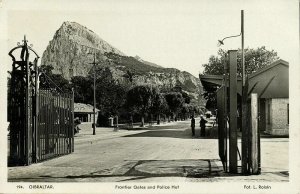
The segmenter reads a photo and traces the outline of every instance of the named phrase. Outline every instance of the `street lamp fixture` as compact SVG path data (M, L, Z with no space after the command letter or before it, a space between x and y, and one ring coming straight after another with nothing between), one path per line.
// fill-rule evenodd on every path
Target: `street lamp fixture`
M240 35L229 36L222 39L223 40L218 40L218 46L224 45L224 40L230 38L237 37L242 35L242 33L238 34Z
M224 45L224 40L227 39L241 36L241 45L242 49L241 47L242 53L242 85L244 88L245 84L245 72L244 55L244 10L241 10L241 31L239 35L230 36L226 37L221 40L218 40L218 46Z

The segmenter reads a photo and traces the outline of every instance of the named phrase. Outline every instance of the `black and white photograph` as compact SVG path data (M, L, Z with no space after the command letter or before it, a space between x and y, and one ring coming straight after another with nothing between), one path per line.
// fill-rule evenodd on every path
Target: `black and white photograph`
M1 149L0 193L7 193L296 193L300 192L299 178L300 166L300 109L298 99L300 94L299 73L299 0L227 0L161 0L106 0L68 1L1 0L0 5L0 18L1 104Z

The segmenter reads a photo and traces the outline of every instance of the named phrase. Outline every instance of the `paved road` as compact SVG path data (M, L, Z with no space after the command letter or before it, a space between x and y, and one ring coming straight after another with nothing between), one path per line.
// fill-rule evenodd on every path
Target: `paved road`
M62 182L87 181L96 182L141 181L145 182L152 181L209 181L236 180L249 180L249 177L238 177L226 176L223 172L219 160L217 139L213 138L192 138L189 126L189 121L181 121L143 129L128 130L120 130L114 133L112 129L97 128L97 136L92 136L89 129L84 129L75 138L75 152L69 155L39 163L26 167L10 167L8 175L9 181L23 181ZM278 173L268 172L256 177L257 180L282 181L288 181L288 175L279 173L286 170L285 168L278 167ZM285 139L284 145L288 145L288 140ZM198 128L196 134L200 133ZM284 152L282 156L284 159Z

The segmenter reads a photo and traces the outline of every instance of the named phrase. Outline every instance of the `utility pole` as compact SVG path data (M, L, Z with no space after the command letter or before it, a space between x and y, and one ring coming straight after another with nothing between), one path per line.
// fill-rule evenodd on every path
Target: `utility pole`
M96 54L94 51L94 58L93 63L90 64L93 64L94 75L93 90L93 99L94 103L93 108L93 125L92 123L93 131L93 135L96 135L96 68L95 70L96 64L96 60L95 62L96 58L95 60L96 56Z
M245 69L244 54L244 10L241 10L241 40L242 46L241 44L242 50L242 61L241 59L242 63L242 85L245 86Z
M242 173L244 174L248 174L249 162L248 158L249 150L249 136L247 124L247 92L248 92L245 86L246 81L245 70L244 51L244 10L241 10L241 34L242 60L241 58L242 66L242 117L241 115L242 122L241 120L242 128Z
M94 50L93 57L93 62L88 64L92 64L93 66L94 73L93 88L93 103L94 101L93 110L93 122L92 126L93 130L93 135L96 135L96 64L99 64L96 61L96 54L95 50L97 50L97 49L92 47L80 44L79 45L87 47L93 50ZM89 53L87 54L91 54L93 53Z

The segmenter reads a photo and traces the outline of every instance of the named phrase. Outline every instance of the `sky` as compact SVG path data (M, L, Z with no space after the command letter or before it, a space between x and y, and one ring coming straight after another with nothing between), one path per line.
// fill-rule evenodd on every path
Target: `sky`
M203 71L202 64L207 63L210 55L216 55L219 48L217 44L218 40L228 36L240 34L241 26L241 10L244 9L245 37L245 48L255 48L263 46L270 50L275 50L281 58L292 64L298 64L299 36L299 0L275 0L269 1L265 0L255 1L229 0L225 1L217 0L203 1L189 0L185 1L181 0L165 0L159 1L131 0L93 1L37 1L20 1L6 2L1 6L5 13L1 15L6 27L6 37L1 39L7 41L7 51L12 48L23 39L24 34L37 52L41 56L55 32L65 21L74 21L90 29L113 46L129 56L139 56L143 59L165 67L172 67L186 71L198 77L199 73ZM226 39L222 49L237 49L241 47L241 38ZM11 66L10 59L6 59L8 66Z

